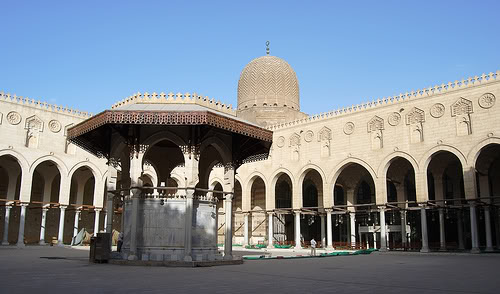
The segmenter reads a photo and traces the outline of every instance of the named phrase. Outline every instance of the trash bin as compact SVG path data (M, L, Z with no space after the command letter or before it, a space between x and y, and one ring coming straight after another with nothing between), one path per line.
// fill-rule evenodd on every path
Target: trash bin
M89 261L95 263L99 263L108 262L110 255L110 243L111 233L98 233L97 236L91 238L90 247L90 252Z

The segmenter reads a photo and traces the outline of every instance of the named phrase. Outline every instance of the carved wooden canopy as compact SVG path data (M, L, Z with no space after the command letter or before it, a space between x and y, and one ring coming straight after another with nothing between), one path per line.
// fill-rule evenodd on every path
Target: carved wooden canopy
M240 151L240 155L233 154L233 159L242 161L255 154L268 153L272 140L272 131L260 127L240 119L201 108L185 110L181 109L163 110L125 110L121 109L104 111L68 129L67 134L68 140L97 156L110 158L112 135L118 133L123 136L125 131L119 131L125 127L136 126L143 128L161 128L166 127L170 129L185 130L185 128L199 126L202 135L208 131L229 134L233 137L233 145L238 144L235 149Z

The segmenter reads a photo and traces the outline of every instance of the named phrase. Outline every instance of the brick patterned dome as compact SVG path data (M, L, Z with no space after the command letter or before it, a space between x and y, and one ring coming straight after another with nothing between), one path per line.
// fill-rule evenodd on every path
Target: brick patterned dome
M296 73L288 63L282 59L274 56L263 56L253 60L245 66L241 74L238 84L238 110L241 110L253 107L271 106L286 107L300 110L299 99L299 88Z

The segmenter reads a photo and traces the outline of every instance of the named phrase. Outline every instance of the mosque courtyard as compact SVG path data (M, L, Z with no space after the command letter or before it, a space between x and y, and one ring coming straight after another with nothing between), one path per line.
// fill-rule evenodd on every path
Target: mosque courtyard
M191 293L195 292L212 293L399 293L498 293L497 267L500 261L500 254L461 254L439 253L432 254L410 253L382 253L376 252L369 255L345 256L283 260L246 260L243 265L238 265L198 268L182 268L123 266L107 264L92 264L88 262L88 250L63 247L28 246L21 249L9 246L0 248L0 275L2 279L0 293Z

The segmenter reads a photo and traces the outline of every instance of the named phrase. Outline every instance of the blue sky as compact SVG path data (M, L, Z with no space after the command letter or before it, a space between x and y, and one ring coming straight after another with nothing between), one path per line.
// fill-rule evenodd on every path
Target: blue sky
M271 40L271 54L287 60L298 74L302 112L313 114L425 87L500 70L500 34L498 20L500 1L270 1L18 1L1 0L2 19L0 29L0 91L41 100L95 113L108 108L114 103L136 92L196 92L236 106L238 77L245 65L253 59L265 54L265 40Z

